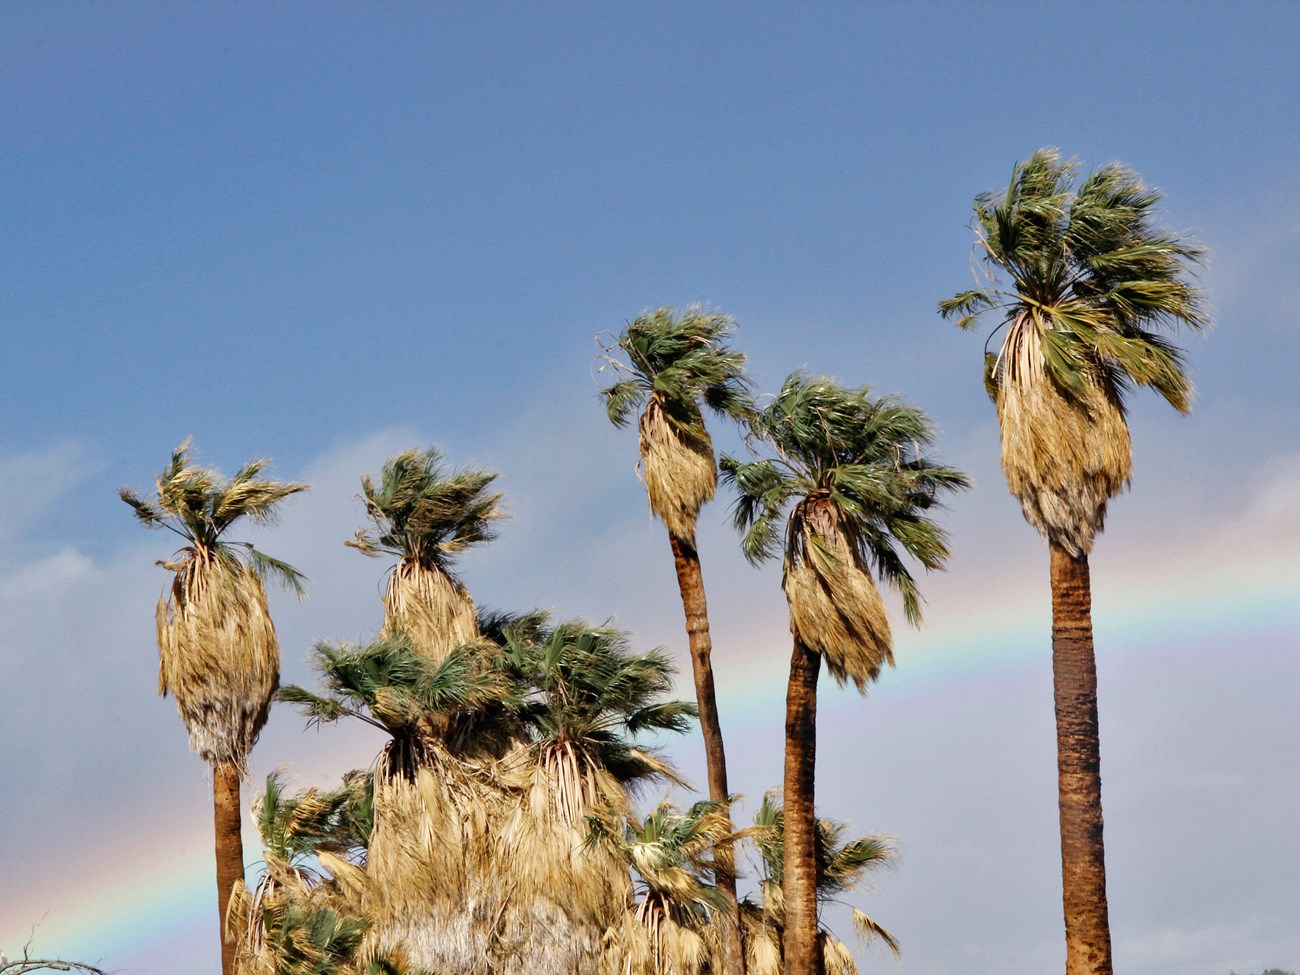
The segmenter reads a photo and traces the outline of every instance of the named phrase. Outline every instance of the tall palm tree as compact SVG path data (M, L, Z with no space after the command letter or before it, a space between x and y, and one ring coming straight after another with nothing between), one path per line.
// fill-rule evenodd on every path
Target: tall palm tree
M769 791L755 816L755 825L749 831L759 854L761 904L741 903L749 970L755 975L782 975L782 950L785 928L785 900L783 894L785 817L781 802ZM816 823L816 889L818 904L841 903L838 896L861 885L869 871L894 865L895 855L887 839L875 835L845 840L846 824L823 818ZM857 965L847 946L828 929L821 926L818 935L822 971L827 975L857 975ZM864 941L881 941L898 957L900 950L895 936L855 906L851 909L855 933Z
M929 570L942 567L948 555L944 534L927 515L943 493L969 485L964 474L933 463L922 454L933 442L932 428L924 413L893 398L872 398L868 388L847 389L826 378L809 378L796 372L786 379L779 394L752 417L751 431L775 452L775 457L743 463L724 456L722 471L738 490L735 519L746 558L756 564L784 552L783 588L789 604L793 649L787 696L784 781L785 812L784 879L786 918L784 949L786 975L813 975L817 968L816 837L814 806L817 683L822 659L840 684L851 679L861 693L893 659L890 626L871 570L900 593L908 622L920 625L920 595L899 548ZM779 522L788 509L784 546L780 544Z
M473 599L452 570L453 558L473 545L494 539L494 521L502 516L498 506L502 495L488 491L497 474L477 469L449 470L444 467L442 455L435 447L407 450L385 462L378 484L368 476L362 479L363 496L373 527L359 531L347 544L372 557L395 556L399 561L391 573L384 598L385 616L382 635L406 632L414 649L436 661L454 648L468 644L478 637Z
M628 376L603 391L610 420L621 428L639 410L639 445L641 465L651 510L667 527L683 606L706 760L710 799L725 806L730 801L724 744L716 703L706 598L694 533L700 508L716 493L717 471L712 441L703 421L704 406L733 419L745 419L751 408L750 390L743 374L744 356L728 349L727 342L736 324L728 316L693 305L680 317L667 307L639 316L620 333L616 344L628 361L609 360ZM724 968L725 975L740 975L744 971L737 911L736 884L728 847L719 847L718 887L726 903L723 918Z
M159 601L156 614L160 664L159 693L174 696L193 749L213 767L215 842L223 974L233 975L235 944L225 922L231 890L244 874L240 810L240 785L247 758L266 719L279 678L279 647L268 611L263 576L272 575L302 595L302 578L292 567L243 543L231 542L226 533L241 518L261 525L274 521L279 503L307 486L261 479L267 460L250 461L227 481L216 472L195 465L188 441L177 449L156 481L156 498L147 501L126 487L118 493L147 528L170 530L183 540L183 546L170 560L158 562L174 576Z
M986 352L985 380L1000 420L1003 473L1028 522L1049 540L1053 618L1053 648L1067 973L1077 975L1112 972L1104 863L1096 690L1088 555L1104 521L1108 500L1129 484L1131 448L1123 397L1131 385L1150 386L1179 412L1187 413L1191 389L1181 352L1155 331L1181 324L1197 331L1210 325L1201 294L1188 280L1189 267L1201 259L1201 250L1181 236L1155 227L1151 216L1162 195L1121 164L1107 165L1075 186L1076 164L1045 148L1015 167L1006 193L982 193L974 201L976 249L989 275L990 285L957 294L938 306L962 328L971 328L985 312L994 313L1005 333L997 356ZM1009 288L998 287L998 276L1009 278Z

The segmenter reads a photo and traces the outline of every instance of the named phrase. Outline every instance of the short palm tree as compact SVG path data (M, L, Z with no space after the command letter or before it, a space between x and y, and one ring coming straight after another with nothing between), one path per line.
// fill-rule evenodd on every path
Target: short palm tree
M773 792L768 792L755 816L755 825L748 831L759 853L761 904L743 902L742 910L749 971L757 975L782 975L782 943L785 931L784 864L784 808ZM845 840L846 824L819 818L816 828L816 888L818 904L841 903L838 896L861 886L869 871L894 865L895 856L890 843L884 837L868 836ZM848 947L827 928L821 926L817 935L823 975L856 975L858 967ZM855 906L851 908L855 932L864 941L882 941L897 957L900 953L898 942L891 933Z
M794 373L749 423L755 436L773 450L776 457L743 463L725 456L721 468L738 492L734 516L746 558L756 564L784 552L783 586L789 605L793 647L786 711L784 892L786 911L784 954L786 975L813 975L817 967L816 840L814 805L817 682L822 659L840 684L851 679L862 693L892 658L892 633L872 571L900 593L908 622L920 624L920 595L899 549L928 570L942 567L948 555L944 534L928 516L942 493L968 486L967 478L955 469L934 464L921 453L932 444L933 430L924 413L893 398L873 398L868 388L848 389L830 380ZM780 543L780 521L787 511L783 547Z
M702 735L704 739L710 799L725 806L730 800L724 745L715 696L706 598L695 535L699 509L716 493L717 471L712 441L703 421L704 407L733 419L744 419L752 408L750 390L743 374L744 357L726 346L736 323L729 317L694 305L679 317L668 307L638 316L617 338L617 348L627 359L626 364L610 356L610 362L626 376L603 391L611 422L624 427L639 410L639 445L641 466L652 512L661 519L668 530L684 612ZM728 906L724 913L724 973L732 975L743 973L734 873L727 861L730 848L720 848L718 886Z
M488 490L497 474L477 469L448 470L438 449L408 450L386 461L377 485L369 476L362 479L363 496L373 527L361 530L347 544L372 557L395 556L399 561L392 571L384 597L385 616L382 634L407 633L415 650L435 660L477 638L475 607L469 593L451 569L454 557L471 546L495 538L494 521L502 516L499 509L501 495Z
M262 576L271 575L301 593L301 577L294 569L246 544L230 541L226 532L242 518L260 525L274 521L279 503L307 486L259 478L268 461L252 460L226 481L216 472L195 465L188 441L176 450L156 482L156 498L147 500L125 487L118 493L147 528L170 530L184 541L181 550L160 565L174 574L171 584L159 600L156 615L160 665L159 692L174 696L193 749L213 768L218 899L220 912L223 974L233 974L235 944L225 923L231 890L244 876L239 788L248 756L264 723L279 679L279 647L269 614Z
M486 971L490 929L479 915L499 876L491 828L505 802L505 787L495 760L456 752L443 735L429 735L430 723L446 728L456 727L465 713L511 706L514 690L499 670L484 667L477 644L451 650L436 662L414 649L407 633L397 633L365 646L317 644L315 665L326 687L320 694L293 685L280 690L279 699L302 705L312 723L330 723L349 716L390 735L373 772L372 826L363 869L338 858L321 856L354 913L371 921L362 953L402 952L412 965L433 970Z
M642 733L684 732L695 712L694 704L663 699L672 689L673 664L662 651L632 652L625 632L572 619L551 626L508 628L500 664L526 699L518 712L522 739L508 758L518 799L499 831L519 909L506 916L503 936L513 947L500 961L503 974L593 975L600 963L602 938L609 927L620 920L629 882L625 862L607 847L587 844L589 822L594 815L622 821L631 815L631 793L655 781L679 781L672 767L652 749L637 746L633 740Z
M313 868L310 861L332 855L363 858L373 824L373 782L369 773L350 772L338 789L325 791L313 787L299 793L288 793L277 771L267 777L265 790L253 807L263 845L264 874L251 894L237 884L233 914L247 919L248 928L238 950L238 975L342 975L363 970L358 950L370 921L354 913L327 872Z
M714 970L711 966L718 942L717 918L727 905L715 885L716 848L733 840L726 808L712 801L700 801L683 813L665 799L643 821L627 820L619 830L600 817L592 817L589 844L607 844L621 856L635 877L623 922L611 928L602 958L601 975L701 975Z
M1046 148L1016 167L1004 194L983 193L974 200L976 249L989 274L990 285L963 292L940 304L941 314L970 329L985 312L994 314L1005 331L998 355L986 354L985 379L1000 420L1003 472L1027 519L1049 541L1053 608L1053 646L1067 971L1072 975L1112 972L1104 864L1096 693L1088 555L1103 525L1108 501L1129 483L1131 448L1123 397L1131 385L1150 386L1181 413L1189 411L1191 391L1181 353L1156 331L1181 324L1197 331L1210 325L1200 292L1188 281L1188 269L1202 257L1200 249L1179 235L1155 227L1151 215L1162 196L1121 164L1107 165L1075 185L1076 165ZM1009 278L1008 287L998 287L998 276Z

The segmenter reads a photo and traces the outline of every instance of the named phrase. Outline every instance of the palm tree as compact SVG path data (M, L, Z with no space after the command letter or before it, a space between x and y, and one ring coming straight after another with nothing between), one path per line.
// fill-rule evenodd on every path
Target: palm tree
M698 511L715 494L717 474L713 445L702 416L703 406L732 419L744 419L752 407L748 384L743 375L744 356L726 348L735 321L724 315L694 305L679 317L669 307L643 314L628 325L617 339L617 348L627 356L628 365L610 357L610 362L629 375L603 391L610 420L621 428L639 411L639 456L651 510L667 527L683 606L706 760L710 799L725 806L730 800L723 738L716 704L706 599L695 536ZM720 848L718 887L728 905L723 914L724 970L728 975L740 975L744 970L737 911L736 886L729 848Z
M362 479L363 495L372 528L358 531L348 545L373 558L388 554L400 560L391 573L384 598L385 616L382 634L407 633L414 649L436 661L454 648L470 643L478 637L473 599L452 570L452 559L469 547L495 538L493 522L503 516L498 509L501 495L487 492L497 474L477 469L446 470L439 450L433 448L408 450L385 462L378 485L368 476Z
M238 950L238 975L359 975L364 969L358 950L371 920L356 914L326 870L311 867L313 857L325 867L332 856L363 857L373 826L373 782L370 773L351 772L337 789L325 791L313 787L297 794L287 792L278 772L268 776L265 790L253 807L263 844L264 874L251 895L241 884L236 886L234 914L246 918L248 926Z
M750 425L755 436L775 450L775 457L744 463L724 456L721 469L739 492L734 515L746 557L755 565L781 552L778 523L789 508L785 533L783 587L789 604L793 649L787 696L784 786L786 823L784 861L786 920L784 951L786 975L812 975L817 968L816 839L814 807L816 686L823 657L838 682L852 680L861 693L893 659L890 626L871 570L900 593L908 621L920 625L920 594L898 548L929 570L942 567L948 555L944 533L926 515L942 493L969 485L964 474L930 462L922 453L934 440L930 423L922 412L893 398L871 398L868 388L847 389L826 378L809 378L796 372L786 379L779 394L753 416Z
M361 954L400 952L416 967L471 972L487 971L490 926L483 923L483 914L490 916L500 866L490 825L501 817L507 794L499 764L493 756L456 751L445 735L430 735L428 727L457 728L468 712L517 709L513 687L500 671L483 665L483 647L474 644L453 649L436 662L413 648L409 635L399 632L362 647L317 643L315 665L326 687L320 694L293 685L282 689L278 699L302 705L312 723L331 723L350 716L386 733L390 737L374 768L370 826L364 869L326 851L320 855L354 914L371 920Z
M160 664L159 693L173 695L189 734L191 748L213 767L218 899L224 975L233 974L235 944L225 923L231 890L244 874L240 813L240 786L248 756L267 717L279 677L279 647L268 611L263 576L272 575L302 595L302 577L292 567L226 535L231 526L244 517L258 524L273 523L280 501L307 488L302 484L268 481L258 477L269 462L260 459L247 463L229 480L194 463L188 442L178 448L156 482L157 498L147 501L126 487L118 493L147 528L171 530L185 542L171 560L158 562L174 576L158 603L156 615Z
M602 961L602 975L700 975L709 971L718 942L716 921L727 905L716 885L716 848L734 840L725 807L705 799L683 813L665 799L643 821L627 820L620 829L598 816L591 819L590 845L604 843L616 851L636 877L622 922L611 929Z
M607 847L587 843L592 817L623 821L631 816L631 793L655 781L681 782L670 764L652 749L637 746L633 739L642 733L683 732L696 712L691 703L663 699L672 689L673 664L662 651L633 652L623 631L578 620L538 626L535 619L520 627L507 627L500 664L526 702L517 712L522 733L518 745L506 759L518 799L498 830L517 907L503 918L501 974L593 975L601 961L604 933L620 920L629 882L625 862Z
M1123 398L1130 385L1150 386L1181 413L1189 411L1191 390L1181 352L1154 330L1183 324L1196 331L1210 325L1200 292L1187 281L1188 269L1203 253L1185 238L1154 226L1151 215L1162 196L1124 166L1113 163L1088 176L1074 189L1076 164L1045 148L1015 167L1005 194L983 193L974 199L976 249L989 275L990 285L963 292L940 304L941 314L970 329L984 312L996 313L1006 331L997 356L986 352L985 379L1000 421L1003 470L1028 522L1049 540L1053 617L1053 647L1067 972L1071 975L1112 972L1104 864L1096 690L1088 555L1103 526L1108 500L1129 484L1131 449ZM999 273L1011 280L1007 290L996 286Z
M782 946L785 932L784 859L785 811L773 792L768 792L755 816L755 826L749 831L759 854L761 903L742 902L742 912L749 970L756 975L782 975ZM841 903L837 896L860 886L869 870L893 866L896 857L887 839L871 835L845 841L846 824L823 818L816 823L816 889L818 904ZM818 938L822 970L827 975L857 975L857 966L847 946L825 927L819 927ZM898 942L890 932L856 907L852 908L854 930L863 941L882 941L897 957L900 953Z

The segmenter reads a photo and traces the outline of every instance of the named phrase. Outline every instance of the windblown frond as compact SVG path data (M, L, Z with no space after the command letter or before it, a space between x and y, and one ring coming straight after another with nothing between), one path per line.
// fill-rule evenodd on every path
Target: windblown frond
M869 389L849 390L827 379L811 379L796 372L786 379L779 394L751 419L753 433L775 450L777 457L747 462L724 456L721 471L739 494L732 514L746 555L754 563L772 557L779 549L779 527L787 509L796 499L786 524L784 589L790 603L792 631L805 645L822 654L835 677L864 689L892 659L890 628L872 573L899 591L909 623L920 623L920 595L901 553L905 553L927 570L940 568L947 559L946 535L925 513L938 506L940 494L968 486L967 477L954 469L935 464L924 456L934 437L926 415L894 398L871 398Z

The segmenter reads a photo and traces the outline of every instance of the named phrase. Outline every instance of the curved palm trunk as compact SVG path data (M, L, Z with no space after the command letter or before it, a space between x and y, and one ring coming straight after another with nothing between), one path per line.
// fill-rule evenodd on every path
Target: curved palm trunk
M226 919L232 890L237 880L242 881L244 877L244 868L241 829L240 772L235 763L215 763L213 769L215 848L221 945L222 975L235 975L236 940L228 934Z
M1105 878L1097 700L1097 684L1090 609L1090 579L1087 555L1074 556L1052 541L1050 570L1053 618L1053 667L1058 749L1058 771L1062 867L1067 954L1066 975L1112 975L1112 963Z
M693 542L679 538L669 533L684 611L701 729L705 747L710 798L727 808L730 796L728 785L724 745L716 701L711 663L711 639L708 622L706 599L698 553ZM730 847L718 847L714 854L716 886L723 896L726 905L721 924L721 936L724 975L744 975L744 956L741 940L733 853ZM729 810L727 816L730 831Z
M784 820L783 889L785 905L784 952L784 975L819 975L821 969L818 936L816 889L814 786L815 779L817 682L821 663L821 656L795 637L787 695L784 771Z

